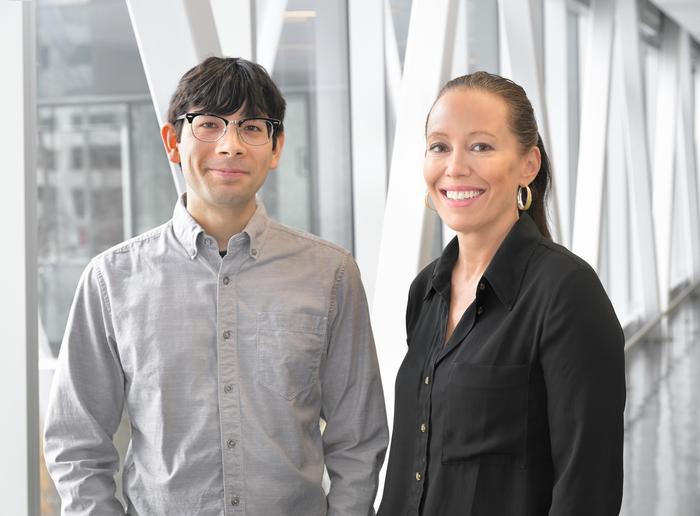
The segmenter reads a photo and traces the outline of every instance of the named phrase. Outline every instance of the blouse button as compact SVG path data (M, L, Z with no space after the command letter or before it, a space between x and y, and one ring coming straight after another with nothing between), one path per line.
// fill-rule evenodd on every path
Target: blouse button
M416 481L420 481L422 477L421 476L420 472L416 472L415 475Z
M477 310L477 315L482 315L484 311L484 310L483 306L479 306Z
M430 384L430 377L428 376L426 376L424 380L424 382L426 385Z
M423 434L424 433L427 431L427 428L425 424L423 423L422 425L421 423L420 430Z
M480 291L486 290L485 289L485 284L482 282L480 282L478 287Z

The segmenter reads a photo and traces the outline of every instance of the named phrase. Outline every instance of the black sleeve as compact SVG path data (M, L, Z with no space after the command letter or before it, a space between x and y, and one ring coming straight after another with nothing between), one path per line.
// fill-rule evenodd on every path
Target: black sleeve
M623 470L623 447L625 388L624 336L611 304L598 278L591 269L581 268L568 274L554 293L551 305L547 311L539 351L547 389L547 405L554 470L554 482L550 516L603 516L619 514L622 496Z

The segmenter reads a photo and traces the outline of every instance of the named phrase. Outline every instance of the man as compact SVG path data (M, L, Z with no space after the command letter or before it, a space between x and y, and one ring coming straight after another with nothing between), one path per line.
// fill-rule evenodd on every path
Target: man
M284 144L284 99L262 66L238 58L208 58L183 76L173 96L161 134L170 160L180 164L188 187L169 222L94 257L82 275L71 311L54 379L45 430L45 451L48 467L63 501L63 514L104 516L126 512L115 496L113 476L118 467L118 455L112 440L125 407L131 426L131 441L122 471L127 514L138 515L370 515L388 437L381 385L365 297L356 266L348 251L270 220L256 194L270 170L277 166ZM326 497L321 484L325 464L331 487Z

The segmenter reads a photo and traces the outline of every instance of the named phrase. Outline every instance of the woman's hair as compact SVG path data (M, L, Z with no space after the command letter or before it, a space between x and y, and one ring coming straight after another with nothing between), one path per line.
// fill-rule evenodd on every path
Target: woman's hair
M475 89L495 94L505 101L509 109L509 123L511 132L516 135L524 152L536 145L539 149L541 156L541 166L535 178L529 185L532 192L532 204L526 212L535 222L541 234L551 240L551 235L547 224L546 209L545 205L548 195L551 178L550 163L541 137L539 133L532 106L523 88L512 81L497 75L482 71L478 71L471 74L461 76L448 81L441 89L433 105L448 91L458 88ZM426 135L428 121L432 107L426 119Z

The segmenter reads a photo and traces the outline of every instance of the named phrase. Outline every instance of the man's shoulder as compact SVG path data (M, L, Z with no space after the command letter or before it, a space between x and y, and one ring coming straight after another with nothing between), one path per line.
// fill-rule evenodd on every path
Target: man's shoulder
M109 248L95 256L92 261L97 264L106 264L130 255L134 253L142 255L146 254L160 242L166 233L170 231L172 227L172 220L169 220L159 226L146 231L138 235L117 244Z
M288 226L271 219L266 245L279 246L290 246L292 251L302 254L307 253L320 254L328 258L334 258L339 260L343 260L352 253L339 245L335 244L317 236L302 230Z

